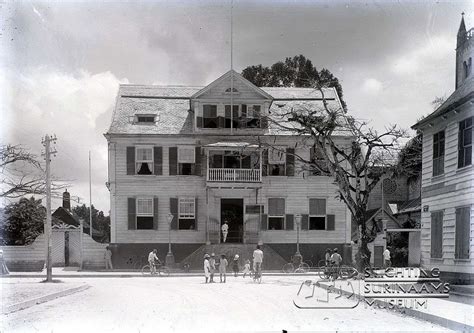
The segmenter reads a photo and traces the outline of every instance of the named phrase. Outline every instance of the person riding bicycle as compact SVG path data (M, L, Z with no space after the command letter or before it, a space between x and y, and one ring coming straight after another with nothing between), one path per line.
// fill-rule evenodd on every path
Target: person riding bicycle
M259 266L261 270L261 266L263 262L263 252L260 248L260 244L259 246L258 244L256 250L254 250L253 255L253 269L255 273L255 277L257 274L257 266Z
M155 249L149 253L148 257L148 261L150 266L151 274L156 274L156 272L155 259L160 265L161 263L157 255L157 249Z

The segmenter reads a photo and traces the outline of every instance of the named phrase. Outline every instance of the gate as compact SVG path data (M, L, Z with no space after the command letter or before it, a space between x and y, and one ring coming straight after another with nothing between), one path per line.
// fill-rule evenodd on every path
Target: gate
M81 228L79 225L78 227L62 223L60 224L56 224L52 226L52 262L53 266L57 267L80 266L81 260Z

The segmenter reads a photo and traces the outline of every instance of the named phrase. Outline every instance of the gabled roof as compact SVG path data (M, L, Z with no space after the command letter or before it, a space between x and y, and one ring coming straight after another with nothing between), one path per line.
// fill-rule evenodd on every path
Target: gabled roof
M233 70L230 70L214 81L197 92L191 96L191 99L195 99L197 98L211 89L217 86L232 76L234 80L238 80L252 89L266 99L272 99L272 96L271 96L263 90L255 85Z
M428 122L445 114L451 111L457 107L469 101L474 99L474 76L470 76L449 96L447 100L432 113L426 117L422 119L412 126L412 129L416 129L419 128Z

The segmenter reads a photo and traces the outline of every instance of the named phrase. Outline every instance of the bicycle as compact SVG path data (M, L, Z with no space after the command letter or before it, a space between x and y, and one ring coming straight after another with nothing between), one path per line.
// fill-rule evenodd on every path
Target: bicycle
M262 279L261 263L260 262L256 262L258 263L255 263L256 267L256 269L254 273L253 274L253 281L256 282L261 283Z
M155 272L152 272L152 270L149 264L144 265L141 270L143 276L144 275L150 275L165 276L169 276L170 274L170 269L166 266L161 263L161 262L156 265L155 266Z
M295 268L295 266L292 262L296 262L295 261L293 257L291 257L291 262L287 263L282 267L282 271L287 274L294 273L306 273L310 271L311 267L307 262L305 262L301 261L298 265L299 266Z
M319 262L319 276L323 279L329 280L331 278L335 280L339 278L342 280L350 279L358 275L358 271L354 268L350 266L342 265L336 265L332 263L328 265L324 259Z

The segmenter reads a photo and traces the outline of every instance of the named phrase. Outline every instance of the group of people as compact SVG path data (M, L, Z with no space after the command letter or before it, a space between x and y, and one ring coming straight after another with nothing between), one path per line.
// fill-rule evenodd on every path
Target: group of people
M220 283L226 283L227 269L229 263L227 259L225 254L220 254L220 260L216 262L216 256L214 252L210 255L206 253L204 256L204 266L203 264L205 279L205 283L214 283L214 276L217 270L219 273ZM263 261L263 252L258 244L253 253L253 271L255 272L262 265ZM240 256L236 253L234 257L230 264L235 277L237 277L240 271L239 260ZM249 277L251 273L250 265L250 261L248 258L245 262L243 272L244 279L248 273Z

